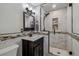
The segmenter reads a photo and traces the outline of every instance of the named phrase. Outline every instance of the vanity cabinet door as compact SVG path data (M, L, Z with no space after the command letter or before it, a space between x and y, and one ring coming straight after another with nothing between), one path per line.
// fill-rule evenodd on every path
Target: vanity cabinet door
M40 39L34 42L34 47L33 48L35 57L36 56L43 56L43 38Z
M43 38L41 38L37 40L33 42L34 41L22 40L22 47L23 45L22 54L24 56L43 56Z
M35 47L34 48L34 55L37 56L41 56L41 46L39 45Z

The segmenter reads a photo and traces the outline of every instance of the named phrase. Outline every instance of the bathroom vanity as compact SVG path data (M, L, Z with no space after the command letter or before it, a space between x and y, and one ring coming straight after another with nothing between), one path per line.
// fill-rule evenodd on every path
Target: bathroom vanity
M2 35L0 41L0 52L2 48L3 50L4 48L12 46L16 44L19 45L18 50L16 55L19 56L43 56L43 43L44 35L38 34L32 34L31 38L28 34L28 32L24 32L23 34L21 33L14 34L10 34L5 36L6 35ZM24 33L25 33L27 35L24 35ZM3 52L3 51L2 50L2 52Z
M35 36L34 36L30 38L23 38L22 41L22 56L43 56L43 36L37 35Z

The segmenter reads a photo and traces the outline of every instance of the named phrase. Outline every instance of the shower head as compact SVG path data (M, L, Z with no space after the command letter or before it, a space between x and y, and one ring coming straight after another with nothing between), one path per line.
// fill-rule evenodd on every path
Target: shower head
M46 17L50 14L48 13L46 13L45 16Z
M43 24L44 28L43 31L45 31L45 19L49 14L50 13L45 13L44 15Z

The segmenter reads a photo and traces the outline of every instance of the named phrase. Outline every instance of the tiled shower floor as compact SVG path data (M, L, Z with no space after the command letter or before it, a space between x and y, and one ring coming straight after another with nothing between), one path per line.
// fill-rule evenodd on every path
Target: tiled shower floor
M61 49L56 48L52 47L50 47L50 53L51 53L58 56L69 56L69 55L68 51Z

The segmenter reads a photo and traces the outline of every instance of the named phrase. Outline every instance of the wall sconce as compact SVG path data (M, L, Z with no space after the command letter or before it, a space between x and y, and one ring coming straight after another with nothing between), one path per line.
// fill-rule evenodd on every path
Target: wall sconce
M28 14L31 15L35 14L35 11L31 9L33 8L31 7L27 4L23 4L24 11Z

